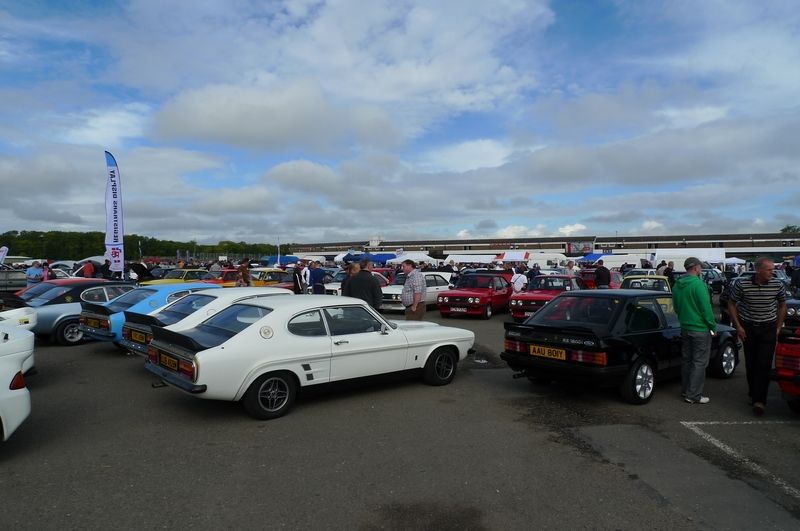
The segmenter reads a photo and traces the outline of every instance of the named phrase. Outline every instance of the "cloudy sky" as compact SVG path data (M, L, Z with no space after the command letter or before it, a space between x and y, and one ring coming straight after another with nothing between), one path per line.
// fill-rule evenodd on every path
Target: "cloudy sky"
M383 239L771 232L800 221L800 12L796 1L499 0L407 1L118 0L0 1L0 230L104 230L105 149L115 154L123 179L125 231L154 237L214 243L222 239L269 243Z

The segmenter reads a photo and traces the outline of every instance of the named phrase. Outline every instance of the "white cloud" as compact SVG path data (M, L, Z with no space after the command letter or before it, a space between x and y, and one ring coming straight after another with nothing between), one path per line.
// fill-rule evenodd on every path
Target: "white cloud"
M641 228L644 232L649 233L660 231L664 228L664 224L659 222L655 220L646 220L642 223Z
M444 171L460 173L475 169L497 167L504 164L514 150L500 141L488 139L479 139L442 147L423 153L419 159L418 166L420 170L428 172L439 172Z
M102 146L110 148L120 146L123 139L141 137L148 124L150 112L149 106L139 103L128 103L117 108L99 109L91 109L78 114L66 116L66 120L76 123L62 132L56 135L57 139L68 143L85 145Z
M570 236L574 233L580 233L586 231L587 227L585 225L578 223L567 225L558 228L558 233L566 236Z

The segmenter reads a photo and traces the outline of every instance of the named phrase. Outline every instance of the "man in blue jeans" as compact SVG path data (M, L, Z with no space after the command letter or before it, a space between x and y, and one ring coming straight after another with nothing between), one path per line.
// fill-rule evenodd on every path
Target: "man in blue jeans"
M711 343L717 327L707 287L701 278L703 264L698 258L690 257L685 260L684 265L687 274L677 280L673 288L673 304L681 325L682 351L682 394L687 403L707 404L711 399L703 395L706 368L709 362Z

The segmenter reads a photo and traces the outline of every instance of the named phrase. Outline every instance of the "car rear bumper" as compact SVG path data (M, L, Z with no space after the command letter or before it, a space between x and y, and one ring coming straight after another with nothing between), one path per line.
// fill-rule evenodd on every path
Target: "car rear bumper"
M520 353L503 351L500 355L501 359L507 362L511 369L517 371L532 371L538 376L546 376L558 379L564 379L586 381L594 383L617 382L621 381L629 371L628 366L605 367L547 359Z
M147 346L127 339L123 339L119 341L119 345L133 353L144 356L147 356Z
M200 394L205 392L208 386L204 385L199 385L189 382L170 371L154 364L148 359L145 363L145 368L150 372L154 374L167 384L171 385L191 394Z
M114 341L116 338L116 334L113 332L92 327L86 325L80 324L78 328L85 334L91 338L102 341Z
M0 400L0 418L2 422L3 434L3 440L7 440L11 435L29 415L31 411L31 404L30 393L27 388L7 392Z

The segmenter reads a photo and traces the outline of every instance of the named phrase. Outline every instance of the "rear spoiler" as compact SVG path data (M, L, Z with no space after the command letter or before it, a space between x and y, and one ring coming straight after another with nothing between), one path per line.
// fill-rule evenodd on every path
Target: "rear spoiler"
M155 317L147 314L143 314L134 312L124 311L125 321L136 324L151 326L164 326L164 323Z
M27 303L13 292L3 292L0 296L0 308L11 309L17 308L21 308L27 306Z
M194 352L198 352L210 348L199 343L189 336L182 333L169 330L161 326L152 326L153 340L177 346L177 347Z
M81 306L83 311L85 311L100 315L110 315L115 312L111 312L105 305L94 303L83 301L81 301Z

